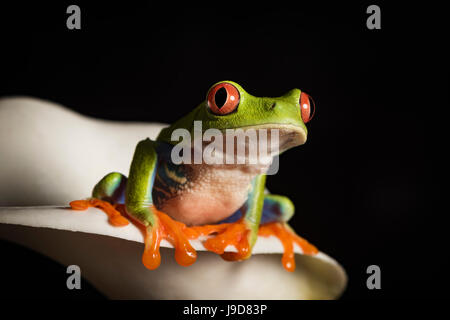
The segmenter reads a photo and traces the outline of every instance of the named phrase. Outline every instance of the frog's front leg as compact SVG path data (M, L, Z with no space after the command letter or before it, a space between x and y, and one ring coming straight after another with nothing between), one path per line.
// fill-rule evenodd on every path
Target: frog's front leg
M259 179L255 179L252 185L252 191L249 195L248 201L243 207L230 217L223 221L224 223L212 226L200 227L198 228L209 230L208 227L218 233L216 237L208 239L204 244L207 249L221 255L226 260L232 261L245 259L250 257L252 248L256 241L258 235L265 237L273 236L279 239L284 249L282 260L283 265L287 271L295 271L295 263L294 244L298 245L304 254L311 255L318 253L318 249L296 234L294 230L287 223L294 213L294 205L287 197L279 195L268 194L264 194L264 180ZM238 252L224 252L227 245L234 245Z
M159 248L161 239L165 239L172 243L175 249L175 259L180 265L187 266L195 262L196 258L196 252L189 243L188 236L192 236L189 232L188 228L183 223L172 220L169 216L159 210L153 205L152 194L153 185L158 163L158 156L155 147L155 142L148 139L140 142L137 146L131 166L125 194L126 196L125 201L127 213L144 225L146 231L145 240L145 249L142 259L145 266L152 270L156 268L160 265L160 255Z
M233 261L246 259L251 256L251 251L258 237L258 231L262 213L264 201L264 190L266 175L259 175L253 179L248 197L248 199L241 210L244 212L243 216L239 221L231 223L219 224L218 234L215 237L207 239L204 243L205 248L220 255L226 260ZM238 252L225 252L226 247L230 245L234 246Z
M172 243L175 249L175 259L180 265L187 266L195 262L196 258L196 252L190 244L188 239L194 239L198 236L196 232L187 228L185 224L173 220L166 214L158 210L153 204L152 193L153 185L158 163L158 157L155 147L155 142L148 139L138 143L132 162L128 179L122 174L115 172L106 175L94 188L91 199L83 200L77 200L70 203L73 210L85 210L89 207L97 207L104 211L109 217L109 222L115 226L124 226L129 223L125 215L134 219L145 228L145 248L142 260L145 266L150 269L156 269L160 264L160 242L164 239Z

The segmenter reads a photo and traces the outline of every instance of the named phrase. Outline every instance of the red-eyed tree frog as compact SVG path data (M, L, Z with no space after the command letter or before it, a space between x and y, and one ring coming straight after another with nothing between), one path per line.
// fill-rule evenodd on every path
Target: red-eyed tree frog
M284 267L291 272L295 269L293 247L295 243L307 254L316 254L319 250L296 234L287 223L294 213L294 205L286 196L265 193L265 186L267 165L244 163L176 163L173 159L173 151L178 142L173 140L173 134L181 128L195 137L195 123L201 122L201 130L215 129L226 137L230 129L257 130L263 129L278 130L278 153L306 142L307 130L305 124L313 117L314 105L310 97L299 89L294 89L277 98L252 96L236 83L229 81L222 81L213 85L209 90L204 101L188 114L160 132L156 140L144 139L137 144L128 177L118 172L109 173L96 184L90 199L71 201L71 207L76 210L84 210L90 207L98 207L108 214L110 223L116 226L128 225L130 218L145 229L145 247L142 260L147 269L156 269L160 264L159 246L162 239L168 240L175 247L175 259L180 265L188 266L195 262L197 254L188 240L200 237L204 239L203 244L206 249L221 255L226 260L241 260L249 258L258 236L275 236L279 238L285 250L282 260ZM225 251L228 245L235 246L236 252ZM238 148L230 149L224 146L226 152L236 153ZM252 146L245 140L245 151Z

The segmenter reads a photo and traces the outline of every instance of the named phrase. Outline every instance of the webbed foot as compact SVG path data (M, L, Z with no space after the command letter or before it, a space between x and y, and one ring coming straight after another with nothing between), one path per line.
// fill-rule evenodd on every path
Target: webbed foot
M114 205L106 201L94 198L86 200L77 200L70 202L70 205L73 210L77 210L82 211L86 210L90 207L95 207L100 209L108 215L109 219L108 222L115 226L125 226L129 224L129 222L127 218L121 214L121 212L116 207L120 205Z
M195 262L197 255L195 250L189 242L189 239L195 239L198 234L194 231L190 231L188 227L184 224L174 220L164 213L158 210L154 207L150 205L150 209L155 213L155 224L147 226L144 231L145 235L144 241L145 247L142 259L144 265L149 269L154 270L160 265L161 258L160 253L160 243L163 239L168 241L175 247L175 258L178 263L183 266L189 266ZM76 200L69 203L73 210L86 210L90 207L95 207L100 209L108 215L110 223L115 226L125 226L129 224L129 220L125 216L127 215L125 206L121 204L114 205L106 201L94 198L86 200ZM140 223L138 227L143 227Z
M164 213L151 206L151 210L155 213L155 224L145 227L145 248L142 258L143 263L148 269L155 270L161 263L160 248L160 243L163 239L169 241L175 249L175 259L179 265L188 266L194 263L197 257L196 251L191 245L189 240L198 238L202 236L211 236L202 243L207 250L220 255L224 260L231 261L245 260L251 256L251 249L248 238L250 230L242 219L233 223L227 223L189 227L182 223L174 220ZM285 269L289 271L295 271L295 261L294 244L297 244L306 255L314 255L318 253L318 249L307 241L299 236L284 222L274 222L260 225L258 235L264 237L275 236L280 240L284 248L282 263ZM95 198L73 201L69 204L73 210L85 210L91 207L98 207L108 215L110 223L115 226L125 226L129 224L124 205L116 205ZM224 252L228 246L234 246L238 252Z
M314 255L318 253L318 249L307 241L299 236L284 222L274 222L266 224L260 226L258 234L264 237L274 236L278 238L281 242L284 248L284 252L282 258L282 264L286 270L291 272L295 270L295 261L294 244L297 244L301 249L305 255Z
M216 235L203 242L204 247L209 251L219 254L224 260L231 261L236 261L249 258L251 254L251 250L248 239L248 235L250 231L242 219L233 223L226 223L214 225L208 225L192 227L191 229L201 236L208 236L214 234ZM225 252L225 250L229 245L234 246L237 252Z
M151 206L151 210L155 213L155 222L153 226L146 226L145 244L145 248L142 259L143 263L148 269L153 270L157 268L160 264L161 258L159 249L161 240L165 239L171 243L175 249L175 259L180 266L188 266L192 264L196 261L197 255L196 251L190 244L189 239L194 238L195 234L183 223L174 220L164 213Z

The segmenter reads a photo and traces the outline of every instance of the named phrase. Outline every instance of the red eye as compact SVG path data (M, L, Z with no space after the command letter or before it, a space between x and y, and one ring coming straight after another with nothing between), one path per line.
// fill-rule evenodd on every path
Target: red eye
M240 99L240 95L238 90L232 84L226 83L220 83L210 89L207 96L207 100L208 106L212 113L219 115L225 115L230 113L236 110L239 104Z
M310 121L313 118L315 110L315 106L314 102L310 96L303 92L302 92L300 97L300 101L301 115L303 122L306 123Z

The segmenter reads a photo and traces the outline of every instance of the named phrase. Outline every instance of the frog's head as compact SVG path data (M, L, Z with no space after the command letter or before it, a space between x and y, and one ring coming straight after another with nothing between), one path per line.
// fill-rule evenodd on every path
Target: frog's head
M307 129L305 125L313 117L313 102L307 94L298 89L293 89L280 97L255 97L248 93L237 83L230 81L222 81L215 84L208 90L205 101L198 106L186 116L162 131L158 139L172 144L171 135L174 130L180 128L187 129L192 135L194 131L194 121L201 121L203 132L209 129L218 129L222 131L226 129L269 129L277 129L279 133L279 152L305 143L307 138Z

